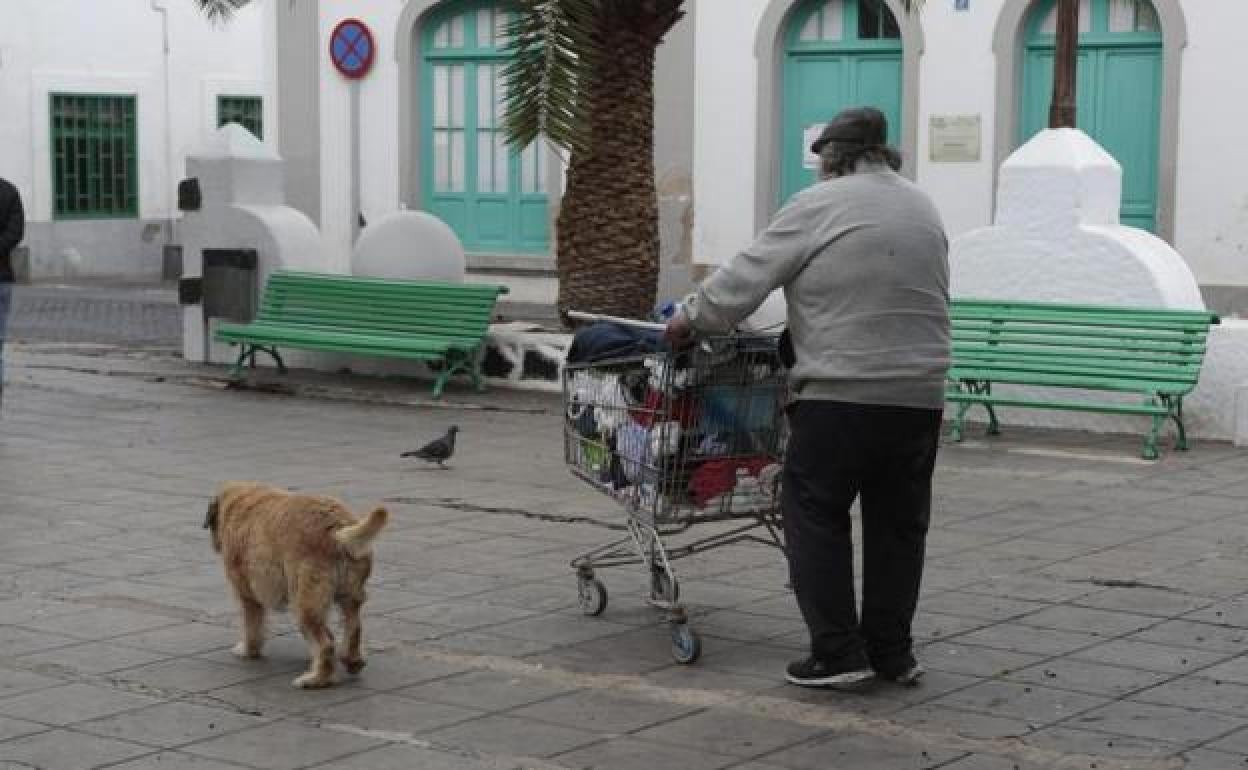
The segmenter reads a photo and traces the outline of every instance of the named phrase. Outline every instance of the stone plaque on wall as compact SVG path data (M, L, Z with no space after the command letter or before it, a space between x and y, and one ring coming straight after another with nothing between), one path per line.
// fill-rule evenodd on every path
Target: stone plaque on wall
M978 162L981 157L981 115L933 115L930 119L930 157L932 162Z

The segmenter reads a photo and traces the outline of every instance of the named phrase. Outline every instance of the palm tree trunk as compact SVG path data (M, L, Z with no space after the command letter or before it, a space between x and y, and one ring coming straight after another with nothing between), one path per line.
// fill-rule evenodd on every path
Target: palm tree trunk
M1076 77L1077 73L1080 0L1058 0L1056 44L1054 64L1054 85L1050 113L1050 128L1076 127L1077 111Z
M664 34L679 17L679 0L643 0L629 12L602 14L599 31L606 54L595 64L594 75L580 93L589 101L592 138L586 151L572 153L567 176L567 184L557 222L558 308L561 315L572 310L636 318L647 318L654 306L659 270L659 230L654 158L654 73L656 50Z

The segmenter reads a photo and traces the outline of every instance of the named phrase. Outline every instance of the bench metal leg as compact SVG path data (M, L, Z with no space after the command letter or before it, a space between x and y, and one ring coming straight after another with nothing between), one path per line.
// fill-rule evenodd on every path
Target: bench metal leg
M992 436L999 436L1001 433L1000 424L996 414L994 406L990 403L984 404L989 416L989 424L987 430L987 435ZM984 383L982 392L987 395L991 395L991 383Z
M240 351L235 363L231 369L229 375L230 379L236 381L244 378L244 371L249 357L254 356L254 352L250 350L250 345L244 343L240 345Z
M1182 396L1167 400L1171 405L1171 418L1174 422L1178 433L1177 438L1176 449L1180 451L1187 451L1189 447L1183 416L1183 405Z
M950 437L953 442L962 442L964 435L964 418L966 414L973 405L971 402L963 402L958 404L950 434Z
M275 347L256 345L248 343L240 343L240 352L230 372L230 378L240 382L244 377L244 373L247 368L256 369L256 357L258 353L263 352L267 354L273 359L280 374L286 374L288 370Z
M1151 428L1145 442L1142 457L1147 460L1155 460L1159 458L1158 444L1161 431L1169 415L1165 414L1153 415Z

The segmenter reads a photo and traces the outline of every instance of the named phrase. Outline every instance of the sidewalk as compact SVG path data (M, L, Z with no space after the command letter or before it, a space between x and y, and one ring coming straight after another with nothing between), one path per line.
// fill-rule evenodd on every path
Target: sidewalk
M883 687L860 697L805 691L782 684L783 665L802 654L803 631L776 551L740 545L676 564L704 646L703 659L690 668L672 663L667 632L643 603L639 572L603 570L611 605L599 619L580 615L569 559L612 537L622 512L564 473L558 404L546 396L495 391L482 397L455 391L442 406L406 384L319 377L295 380L307 398L220 389L221 371L186 366L157 347L77 348L34 344L11 351L0 438L0 768L322 768L463 770L481 768L950 769L1224 770L1244 765L1248 752L1248 534L1243 523L1248 455L1210 443L1150 464L1137 460L1139 439L1009 430L1004 439L946 448L941 457L926 587L918 625L929 676L917 690ZM236 662L229 653L238 626L221 572L200 525L207 502L220 480L249 477L343 496L356 508L383 500L395 516L382 538L364 621L371 661L361 677L324 692L300 692L288 683L304 663L305 646L279 617L264 662ZM453 423L463 428L451 471L430 471L397 457Z

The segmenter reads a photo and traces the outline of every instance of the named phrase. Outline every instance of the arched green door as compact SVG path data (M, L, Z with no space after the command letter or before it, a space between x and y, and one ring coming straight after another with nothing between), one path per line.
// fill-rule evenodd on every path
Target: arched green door
M1081 0L1077 91L1077 125L1100 144L1123 166L1122 224L1153 231L1156 223L1163 43L1158 17L1150 0ZM1047 126L1053 79L1055 36L1055 0L1040 0L1033 8L1026 27L1019 141L1020 145Z
M850 106L873 106L883 111L889 120L890 142L895 145L901 133L903 51L898 22L883 0L807 0L796 7L787 30L783 73L784 107L780 193L783 200L817 180L815 159L808 155L809 140L837 111Z
M422 30L421 168L425 207L453 228L469 253L548 253L548 209L545 156L537 144L520 153L512 151L504 141L503 127L506 12L504 4L493 0L465 0L447 3L432 15Z

